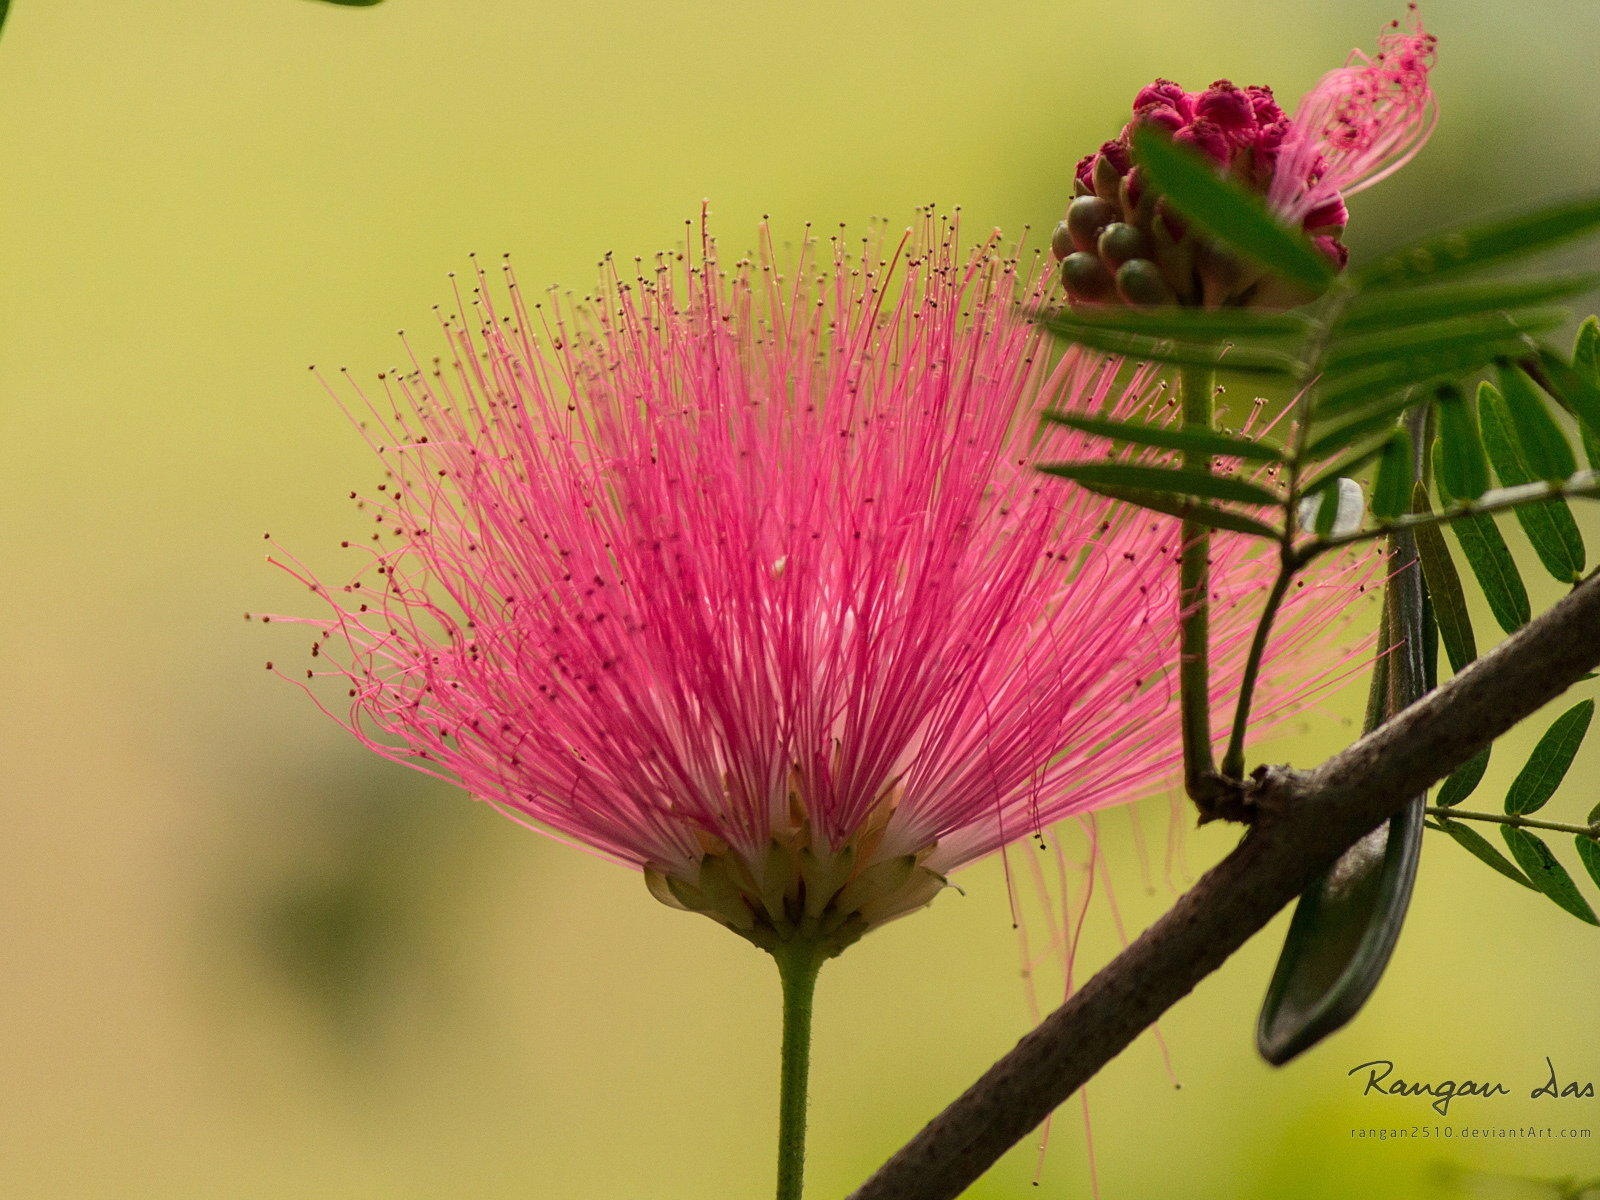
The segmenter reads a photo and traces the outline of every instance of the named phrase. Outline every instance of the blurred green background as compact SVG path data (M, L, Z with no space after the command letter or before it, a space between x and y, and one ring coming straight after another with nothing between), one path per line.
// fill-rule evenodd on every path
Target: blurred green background
M0 379L6 815L0 850L0 1195L61 1197L558 1197L585 1200L763 1195L769 1189L777 1016L772 964L735 937L652 902L636 877L541 840L446 788L369 757L260 663L301 653L300 635L241 621L244 610L302 610L308 598L261 561L263 530L323 565L356 522L344 495L375 475L364 448L304 368L347 364L365 376L396 360L396 328L425 324L469 252L513 252L523 281L586 288L603 251L647 252L671 242L707 196L724 244L741 243L763 211L785 230L961 203L970 232L1054 224L1078 156L1115 132L1136 89L1154 75L1273 83L1289 101L1397 12L1398 4L1169 0L1140 4L659 2L602 7L512 0L396 0L365 10L286 0L17 0L0 46ZM1106 1197L1395 1197L1437 1193L1436 1164L1549 1175L1600 1168L1600 1143L1356 1143L1351 1126L1432 1120L1420 1101L1358 1099L1345 1071L1379 1056L1422 1078L1505 1075L1521 1092L1510 1102L1457 1101L1456 1122L1600 1125L1596 1101L1542 1106L1523 1099L1551 1054L1565 1074L1600 1081L1600 936L1430 838L1414 914L1384 988L1355 1025L1286 1071L1259 1063L1249 1037L1282 920L1164 1022L1180 1091L1146 1037L1090 1089L1101 1181ZM812 1196L841 1196L1023 1032L1027 1024L1002 876L993 862L963 875L966 892L875 935L823 974L816 1044ZM1600 164L1593 69L1600 5L1436 0L1426 14L1440 41L1441 131L1413 167L1357 202L1350 244L1368 252L1445 219L1593 186ZM1086 1195L1085 1143L1072 1108L1059 1121L1037 1192L1027 1144L970 1193L984 1199ZM1171 901L1159 869L1146 887L1123 813L1103 821L1124 918L1138 929ZM1354 697L1308 716L1278 756L1306 763L1346 738ZM1196 870L1225 851L1231 835L1209 829L1186 839ZM1082 962L1101 963L1116 944L1102 909ZM1141 818L1158 845L1168 817L1158 801ZM1504 786L1518 755L1501 752L1486 787ZM1588 748L1573 779L1586 791L1600 759Z

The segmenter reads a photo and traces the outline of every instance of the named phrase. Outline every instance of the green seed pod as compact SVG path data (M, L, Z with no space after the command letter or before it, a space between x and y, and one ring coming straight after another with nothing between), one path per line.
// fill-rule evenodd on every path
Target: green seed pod
M1068 256L1061 264L1061 279L1070 297L1075 300L1096 301L1106 299L1114 292L1114 280L1109 270L1096 255L1086 252L1077 252Z
M1118 213L1115 206L1096 196L1081 196L1073 201L1068 209L1065 222L1072 244L1071 249L1058 255L1063 258L1073 250L1094 252L1101 231L1117 219Z
M1116 288L1125 301L1132 305L1149 306L1173 304L1177 298L1154 263L1147 259L1135 258L1122 264L1115 276Z
M1099 255L1109 266L1119 267L1124 263L1134 259L1150 258L1150 252L1147 240L1141 232L1132 225L1121 222L1114 222L1105 227L1100 235L1097 246Z

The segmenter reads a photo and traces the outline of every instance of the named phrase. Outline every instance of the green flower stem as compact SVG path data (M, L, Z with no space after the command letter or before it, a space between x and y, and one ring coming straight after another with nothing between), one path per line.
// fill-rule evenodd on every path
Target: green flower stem
M1181 526L1180 596L1181 620L1181 661L1180 672L1183 745L1186 787L1191 797L1201 802L1207 795L1215 770L1210 730L1209 652L1210 532L1206 526L1187 520ZM1179 383L1184 427L1210 430L1213 426L1214 372L1205 367L1183 367ZM1183 452L1185 469L1210 471L1210 456L1194 451Z
M1245 763L1245 743L1253 696L1267 643L1276 616L1295 574L1292 562L1286 559L1281 565L1254 632L1243 674L1229 742L1221 767L1223 775L1235 779L1243 778Z
M825 956L814 947L803 943L790 943L773 952L780 972L783 1000L777 1189L776 1200L802 1200L809 1064L813 1001L817 978Z
M1429 806L1425 811L1428 815L1436 818L1487 822L1522 828L1533 828L1587 837L1600 841L1600 822L1585 826L1581 825L1547 821L1519 815L1501 814L1464 810L1448 807Z

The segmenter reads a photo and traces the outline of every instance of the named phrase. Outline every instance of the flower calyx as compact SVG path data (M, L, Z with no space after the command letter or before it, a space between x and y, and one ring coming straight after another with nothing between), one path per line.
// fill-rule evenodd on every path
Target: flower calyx
M883 856L862 852L862 837L833 851L774 833L763 853L748 855L725 844L710 846L696 861L669 867L651 863L644 866L645 883L654 897L668 906L705 915L774 955L795 944L811 945L823 957L833 957L873 928L930 903L948 884L943 876L922 864L935 848L932 844L914 853Z

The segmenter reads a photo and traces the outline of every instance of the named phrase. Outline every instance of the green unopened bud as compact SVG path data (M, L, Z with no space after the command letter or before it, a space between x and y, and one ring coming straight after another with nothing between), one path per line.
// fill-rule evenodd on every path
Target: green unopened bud
M1051 250L1054 257L1058 260L1063 259L1073 252L1075 248L1068 221L1062 221L1057 226L1053 233L1051 240Z
M1093 170L1093 181L1095 194L1108 202L1116 202L1120 195L1122 175L1103 153L1096 160Z
M1131 260L1149 257L1149 249L1146 237L1134 226L1121 222L1112 222L1101 232L1097 246L1099 257L1114 269Z
M1148 259L1136 258L1122 264L1115 276L1116 289L1125 301L1132 305L1149 306L1172 304L1176 302L1176 296L1161 274L1159 268Z
M1057 257L1064 258L1074 250L1090 252L1095 250L1102 230L1117 219L1118 211L1115 206L1096 196L1081 196L1073 201L1068 209L1065 224L1069 234L1071 245L1065 252L1058 252Z
M1061 264L1061 278L1070 298L1074 300L1087 301L1103 300L1112 294L1115 282L1110 271L1097 255L1087 252L1078 252L1068 256Z

